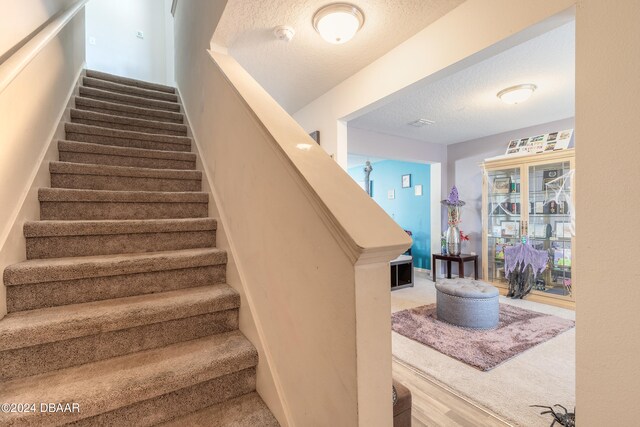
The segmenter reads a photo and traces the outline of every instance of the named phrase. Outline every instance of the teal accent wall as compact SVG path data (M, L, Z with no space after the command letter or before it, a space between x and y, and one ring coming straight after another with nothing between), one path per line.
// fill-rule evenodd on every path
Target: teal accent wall
M426 164L391 160L385 160L372 163L373 170L370 175L372 182L372 197L385 212L395 220L403 229L410 230L413 234L412 254L414 258L414 267L426 269L431 269L430 201L430 166ZM348 173L357 182L361 184L364 180L364 165L347 169ZM411 174L411 188L402 188L402 175ZM422 185L422 196L415 196L415 187L418 183ZM388 199L388 190L395 190L395 199Z

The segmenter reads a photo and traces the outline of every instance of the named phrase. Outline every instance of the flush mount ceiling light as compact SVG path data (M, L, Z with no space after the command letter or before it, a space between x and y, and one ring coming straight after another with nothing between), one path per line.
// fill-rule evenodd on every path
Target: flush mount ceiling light
M532 94L537 88L537 86L533 84L521 84L504 89L497 93L497 97L502 101L508 104L517 104L526 101Z
M334 3L326 6L318 10L313 17L313 26L323 39L332 44L341 44L345 43L354 37L357 32L364 24L364 15L360 9L353 5L345 3Z

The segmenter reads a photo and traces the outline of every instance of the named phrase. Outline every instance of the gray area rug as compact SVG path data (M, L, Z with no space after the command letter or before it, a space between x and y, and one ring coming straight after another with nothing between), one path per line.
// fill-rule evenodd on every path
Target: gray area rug
M483 371L488 371L529 349L550 339L574 327L575 321L500 303L500 318L498 328L490 330L474 330L462 328L437 320L435 303L397 312L392 314L392 330L420 343L433 348L446 355L466 363Z

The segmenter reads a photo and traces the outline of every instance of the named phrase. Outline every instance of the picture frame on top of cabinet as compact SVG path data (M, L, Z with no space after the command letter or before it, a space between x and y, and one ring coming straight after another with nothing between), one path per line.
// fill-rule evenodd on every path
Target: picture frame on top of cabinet
M492 190L493 194L508 194L511 190L511 177L495 177L493 181Z

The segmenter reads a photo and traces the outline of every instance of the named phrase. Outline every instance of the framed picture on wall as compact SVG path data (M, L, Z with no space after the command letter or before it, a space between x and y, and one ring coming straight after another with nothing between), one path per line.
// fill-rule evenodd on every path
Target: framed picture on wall
M423 195L423 191L422 186L421 184L416 184L414 188L414 194L417 196L421 196Z
M409 174L405 175L402 175L402 188L410 188L411 186L411 175Z
M395 190L391 189L392 190L388 190L388 199L393 200L391 199L395 199Z

